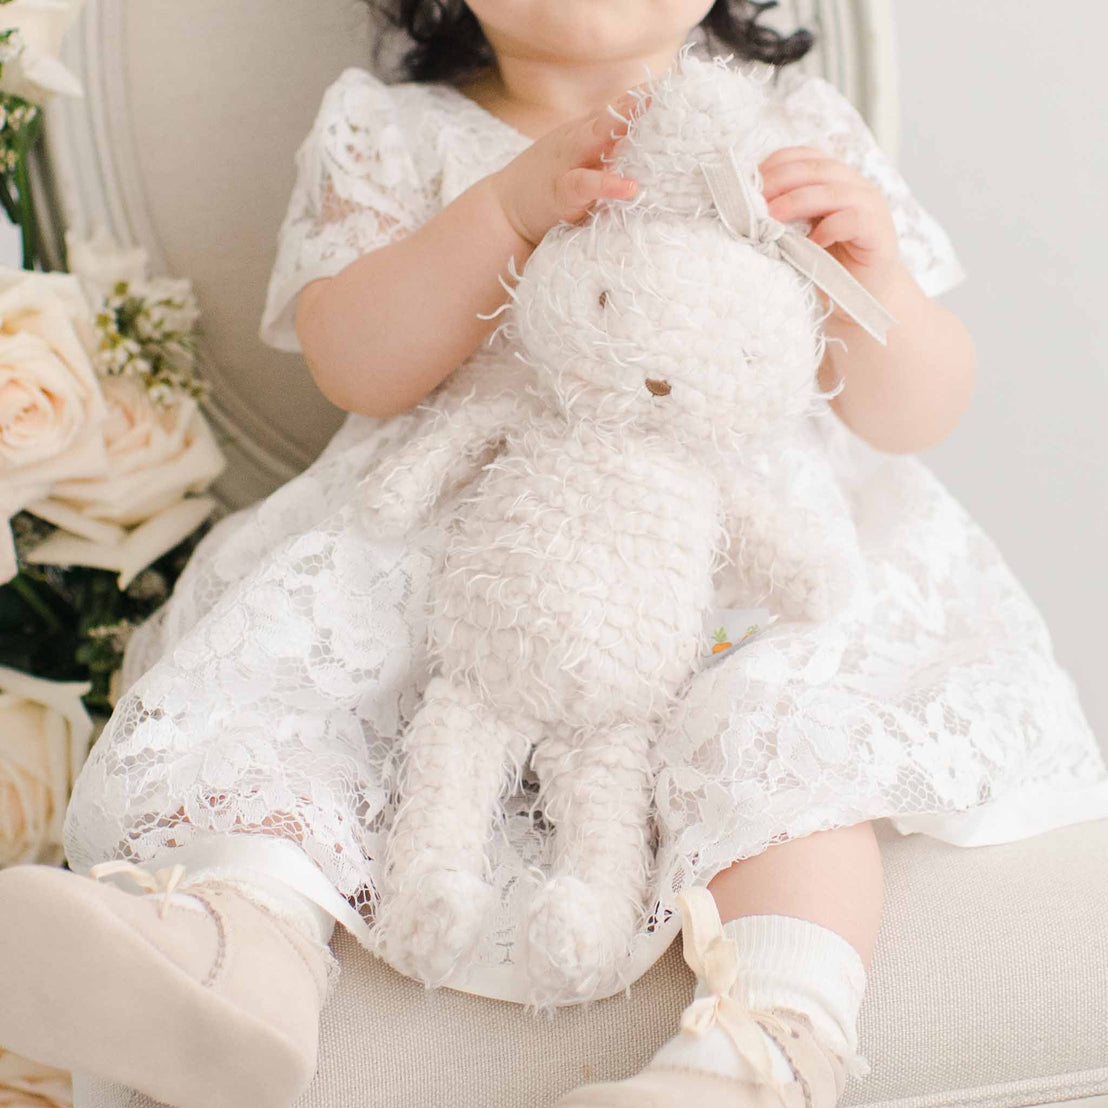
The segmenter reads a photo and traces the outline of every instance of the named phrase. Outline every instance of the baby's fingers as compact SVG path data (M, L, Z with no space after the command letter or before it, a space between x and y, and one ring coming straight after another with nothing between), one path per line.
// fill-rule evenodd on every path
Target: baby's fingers
M634 195L637 185L635 181L606 170L576 168L560 176L555 183L555 197L560 219L574 221L582 215L589 205L599 199L627 199Z
M651 98L650 94L644 90L644 86L635 86L607 106L604 113L625 131L633 119L642 114L649 105Z
M576 127L570 137L569 162L577 166L598 166L605 155L610 153L616 142L627 133L631 120L642 111L643 104L634 93L628 92L611 104L610 108L585 119Z

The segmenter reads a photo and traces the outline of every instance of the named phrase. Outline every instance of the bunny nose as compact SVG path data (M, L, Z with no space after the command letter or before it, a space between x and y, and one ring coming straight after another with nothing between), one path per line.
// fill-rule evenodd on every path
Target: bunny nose
M665 396L669 395L671 391L671 387L668 382L651 379L646 379L645 384L650 393L655 396Z

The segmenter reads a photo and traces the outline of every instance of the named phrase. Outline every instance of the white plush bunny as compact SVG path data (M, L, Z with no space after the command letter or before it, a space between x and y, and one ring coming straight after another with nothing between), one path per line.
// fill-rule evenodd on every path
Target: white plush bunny
M399 793L377 923L383 951L392 963L433 985L448 979L479 934L495 890L487 878L486 842L494 832L499 798L532 756L542 814L556 828L552 878L534 894L524 940L536 1004L569 1002L618 977L644 910L651 849L651 741L699 660L705 612L722 597L745 606L770 605L789 618L822 619L848 600L860 564L849 512L821 459L803 457L795 491L774 467L798 456L796 429L822 402L815 379L822 356L821 307L809 280L724 227L700 168L727 154L756 182L758 163L784 142L767 115L761 78L686 54L648 89L652 100L617 149L616 169L641 183L635 201L603 204L585 225L554 227L531 256L517 284L504 330L518 358L509 364L486 352L468 364L410 420L409 437L365 482L376 526L400 534L446 502L441 560L431 592L430 648L434 667L421 706L403 738Z

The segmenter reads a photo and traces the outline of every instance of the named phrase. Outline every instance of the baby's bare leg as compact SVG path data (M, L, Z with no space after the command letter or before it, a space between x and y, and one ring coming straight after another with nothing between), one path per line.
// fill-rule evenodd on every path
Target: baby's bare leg
M736 863L716 876L709 885L724 923L741 916L764 915L784 915L811 921L838 933L853 945L868 967L881 916L883 875L881 857L871 823L867 822L849 827L816 833L770 847L760 854Z

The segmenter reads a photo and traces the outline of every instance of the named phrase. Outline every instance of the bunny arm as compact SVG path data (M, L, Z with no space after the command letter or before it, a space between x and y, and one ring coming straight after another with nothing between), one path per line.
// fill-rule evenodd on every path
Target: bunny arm
M504 391L493 397L475 398L459 404L456 397L447 397L443 403L425 406L403 416L411 425L406 435L361 479L365 504L381 535L404 534L427 517L437 502L450 490L475 478L507 431L525 419L530 406L527 397Z
M731 541L728 553L731 563L720 572L718 596L723 604L755 607L765 604L790 618L814 620L827 619L849 602L860 572L860 557L852 523L844 512L837 518L834 497L820 503L828 510L820 511L785 497L765 479L733 466L722 478L726 529Z

